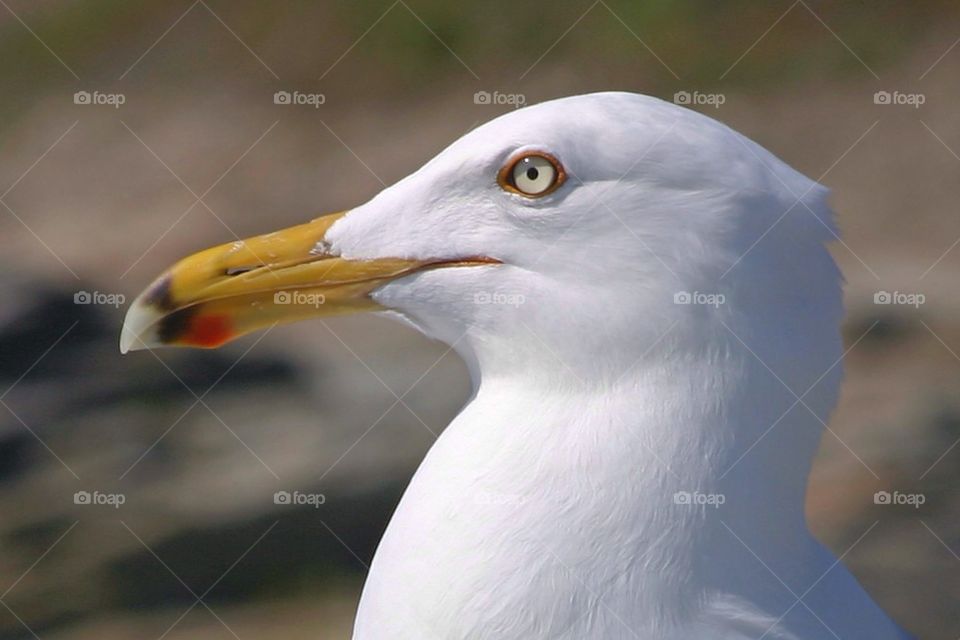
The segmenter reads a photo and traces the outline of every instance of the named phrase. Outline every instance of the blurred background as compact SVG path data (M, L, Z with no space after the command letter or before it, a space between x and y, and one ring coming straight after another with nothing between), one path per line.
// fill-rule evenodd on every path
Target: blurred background
M388 519L416 465L469 393L464 367L447 349L387 320L361 316L281 327L211 352L167 351L120 356L116 345L125 305L173 260L200 248L296 223L359 203L414 170L462 133L518 104L598 90L633 90L680 102L726 122L832 189L844 240L833 247L847 280L847 383L811 478L809 513L813 529L899 622L922 638L957 638L960 632L960 300L955 294L960 273L960 84L960 5L947 1L573 1L561 3L397 1L248 1L0 0L0 606L0 638L347 638L366 568Z

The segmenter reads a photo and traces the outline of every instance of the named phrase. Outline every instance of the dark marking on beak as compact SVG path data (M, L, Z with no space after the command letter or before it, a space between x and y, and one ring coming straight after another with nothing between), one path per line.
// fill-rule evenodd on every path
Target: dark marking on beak
M152 286L144 296L144 303L155 307L164 311L170 310L174 308L174 303L171 292L172 279L172 275L166 275Z
M157 325L156 330L157 336L163 344L175 343L180 338L188 333L191 328L191 321L197 314L201 305L195 305L175 311L164 317Z

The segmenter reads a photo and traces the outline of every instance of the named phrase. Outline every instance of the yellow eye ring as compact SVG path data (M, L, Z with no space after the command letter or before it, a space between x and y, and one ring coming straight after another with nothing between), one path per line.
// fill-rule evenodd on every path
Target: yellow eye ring
M551 154L539 151L522 153L510 159L500 170L497 177L498 183L504 190L532 198L544 196L554 191L566 181L566 172L558 160Z

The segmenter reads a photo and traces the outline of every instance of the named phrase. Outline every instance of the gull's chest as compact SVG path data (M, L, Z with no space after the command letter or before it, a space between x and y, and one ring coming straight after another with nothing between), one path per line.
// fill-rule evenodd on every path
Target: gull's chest
M389 526L372 565L358 615L356 638L451 638L483 638L578 637L609 625L622 626L615 618L634 616L640 583L632 584L624 571L645 535L643 504L623 480L633 455L627 442L612 442L605 434L584 434L583 429L609 429L609 424L590 424L589 404L573 398L559 407L518 407L508 400L468 408L439 440L415 476ZM609 610L581 619L600 588L605 588ZM589 451L589 442L605 443Z

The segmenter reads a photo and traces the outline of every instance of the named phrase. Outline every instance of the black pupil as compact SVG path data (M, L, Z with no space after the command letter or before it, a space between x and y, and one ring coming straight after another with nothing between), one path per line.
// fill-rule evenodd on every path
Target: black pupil
M534 167L529 167L526 172L526 177L530 180L536 180L539 175L538 169Z

